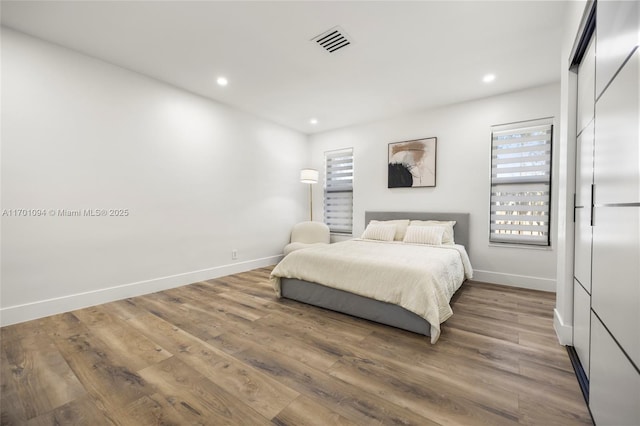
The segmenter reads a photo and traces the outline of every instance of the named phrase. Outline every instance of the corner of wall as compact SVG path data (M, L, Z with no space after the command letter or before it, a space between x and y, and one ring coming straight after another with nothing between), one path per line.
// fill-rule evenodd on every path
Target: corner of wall
M573 330L572 326L565 324L561 315L558 309L554 309L554 329L561 345L568 346L573 344Z
M570 219L573 212L573 194L575 186L575 144L576 132L577 76L569 70L570 55L582 17L588 5L588 1L577 1L569 3L567 11L564 39L560 61L561 69L561 86L560 149L558 153L560 165L558 192L558 212L559 216L564 214L564 221L558 225L557 280L557 296L554 323L555 328L561 342L568 342L562 344L572 344L573 302L573 259L574 251L573 246L574 234L573 223Z

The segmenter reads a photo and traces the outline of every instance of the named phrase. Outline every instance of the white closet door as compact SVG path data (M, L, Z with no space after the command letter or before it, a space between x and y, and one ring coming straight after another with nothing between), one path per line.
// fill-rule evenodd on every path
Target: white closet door
M576 197L575 201L574 268L573 345L585 374L589 377L590 312L592 237L591 217L593 173L595 94L595 42L593 36L586 50L578 70L577 91L577 118L576 165Z
M597 425L635 426L640 425L640 376L635 369L595 315L593 315L591 327L592 333L591 366L589 404L594 420Z
M640 12L640 6L638 1L614 1L606 0L597 2L597 25L596 29L597 39L596 49L597 53L596 96L600 95L636 45L638 47L640 36L639 32Z

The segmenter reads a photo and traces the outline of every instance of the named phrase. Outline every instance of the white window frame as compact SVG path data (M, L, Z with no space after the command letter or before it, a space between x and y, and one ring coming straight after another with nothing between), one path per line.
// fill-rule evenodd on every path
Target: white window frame
M551 247L551 224L553 128L553 118L546 118L502 125L491 126L491 180L489 226L489 243L499 245L503 244L544 247Z
M343 149L325 152L325 176L324 199L324 221L329 227L332 234L352 235L353 225L353 188L354 164L353 147Z

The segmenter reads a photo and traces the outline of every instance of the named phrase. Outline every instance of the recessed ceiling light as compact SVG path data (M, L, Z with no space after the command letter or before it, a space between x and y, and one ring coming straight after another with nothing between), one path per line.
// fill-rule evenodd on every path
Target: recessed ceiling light
M495 74L487 74L483 77L482 81L486 83L489 83L495 80L496 77Z
M310 124L315 125L319 122L318 121L316 118L312 118L309 120Z
M222 77L218 77L217 80L216 79L218 85L222 86L226 86L228 84L228 80L224 77L220 76Z

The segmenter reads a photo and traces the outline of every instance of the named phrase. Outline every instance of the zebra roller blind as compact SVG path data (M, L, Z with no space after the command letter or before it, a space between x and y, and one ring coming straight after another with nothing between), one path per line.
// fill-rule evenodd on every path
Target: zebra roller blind
M351 234L353 221L353 148L336 151L325 152L325 170L324 215L325 223L329 226L331 233L336 233Z
M490 215L490 242L549 246L550 242L550 221L552 142L553 127L551 119L547 119L500 126L492 126L492 161Z

